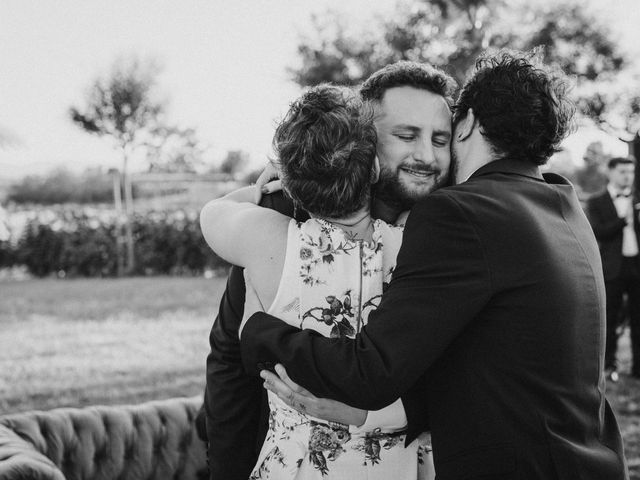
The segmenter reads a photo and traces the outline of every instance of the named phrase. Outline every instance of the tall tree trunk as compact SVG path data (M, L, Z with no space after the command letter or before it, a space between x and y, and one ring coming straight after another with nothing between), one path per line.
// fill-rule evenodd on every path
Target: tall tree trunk
M116 228L116 243L117 265L117 276L119 277L123 275L125 270L124 255L124 239L120 220L122 217L123 210L122 199L122 183L121 181L122 173L114 169L112 172L113 184L114 205L117 217Z
M134 243L132 227L133 207L132 187L130 174L128 171L128 155L125 149L124 156L123 181L124 185L125 223L125 231L127 251L127 263L126 274L132 274L135 269Z

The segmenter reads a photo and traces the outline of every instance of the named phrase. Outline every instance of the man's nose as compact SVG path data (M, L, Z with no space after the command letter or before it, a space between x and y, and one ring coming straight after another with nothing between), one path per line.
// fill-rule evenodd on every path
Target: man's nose
M413 153L413 157L416 161L420 161L428 165L432 163L435 158L432 146L430 141L420 140L415 143L415 148Z

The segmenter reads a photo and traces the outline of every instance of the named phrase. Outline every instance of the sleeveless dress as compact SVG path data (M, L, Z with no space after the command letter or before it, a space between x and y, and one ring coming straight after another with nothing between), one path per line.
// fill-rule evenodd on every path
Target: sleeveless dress
M315 330L328 337L353 337L366 324L368 316L379 304L382 293L392 274L402 238L402 228L389 225L381 220L375 220L372 244L352 238L343 230L324 220L311 218L302 224L292 220L289 226L284 268L275 299L267 312L299 328ZM270 411L268 434L249 480L386 480L395 478L404 480L433 479L433 470L430 448L425 442L415 441L405 448L405 436L402 432L364 431L302 414L289 407L274 394L268 391Z

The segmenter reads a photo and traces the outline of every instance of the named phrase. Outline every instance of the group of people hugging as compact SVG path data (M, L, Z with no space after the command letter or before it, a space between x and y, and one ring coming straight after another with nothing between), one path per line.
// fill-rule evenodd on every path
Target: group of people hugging
M604 283L597 243L571 184L561 176L540 171L570 130L574 111L565 77L529 52L501 51L482 55L462 88L444 71L424 63L400 61L375 72L357 88L324 84L307 89L291 106L275 130L272 158L257 183L207 203L201 214L202 231L211 249L233 265L217 318L211 330L204 411L211 479L421 480L426 479L628 479L619 428L604 395L603 371L605 302Z

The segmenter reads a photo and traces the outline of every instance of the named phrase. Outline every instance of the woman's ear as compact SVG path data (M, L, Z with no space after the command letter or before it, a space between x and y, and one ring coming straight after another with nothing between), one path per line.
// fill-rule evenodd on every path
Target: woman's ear
M374 159L373 166L371 183L374 184L378 182L380 174L380 164L377 154Z

